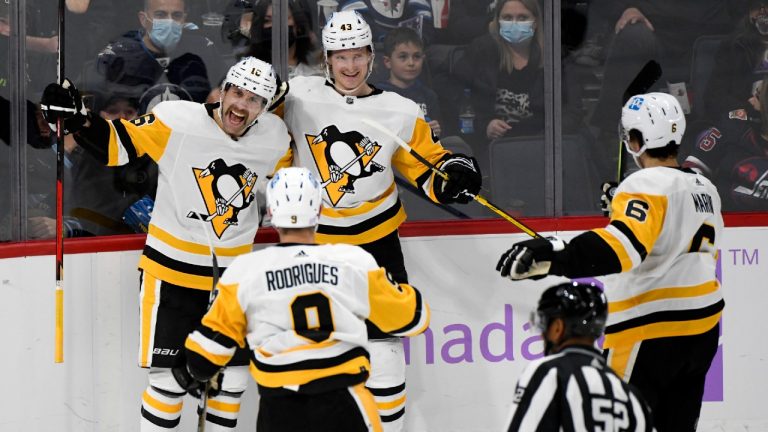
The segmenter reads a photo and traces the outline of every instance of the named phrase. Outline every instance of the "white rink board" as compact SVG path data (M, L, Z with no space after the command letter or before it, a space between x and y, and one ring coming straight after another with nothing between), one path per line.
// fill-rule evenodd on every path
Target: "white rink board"
M65 259L65 364L54 364L54 261L52 256L0 259L0 327L8 355L0 355L0 369L4 374L4 391L0 397L0 432L98 431L137 432L140 395L146 385L146 372L136 366L138 339L138 274L136 267L140 251L67 255ZM530 356L541 352L541 342L524 326L541 290L559 280L512 282L499 278L493 268L499 255L523 234L403 238L403 246L411 282L423 291L432 308L431 339L423 335L410 340L407 419L408 431L503 431L515 381ZM721 245L722 273L726 307L723 318L722 353L722 401L704 403L699 431L768 431L768 416L763 389L768 388L768 346L763 342L762 317L768 307L768 228L727 228ZM237 431L254 431L257 402L255 387L247 390ZM195 401L187 398L180 430L195 430Z

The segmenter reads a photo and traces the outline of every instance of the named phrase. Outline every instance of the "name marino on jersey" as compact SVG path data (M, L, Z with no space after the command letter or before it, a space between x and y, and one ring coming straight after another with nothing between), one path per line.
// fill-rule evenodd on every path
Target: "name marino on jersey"
M614 257L610 259L619 266L605 280L609 295L609 312L604 348L610 348L653 338L699 334L711 328L718 322L724 303L719 282L714 276L718 252L714 240L719 238L723 227L720 198L714 185L704 177L689 170L660 167L640 170L621 183L612 203L613 216L609 227L592 230L608 244ZM615 365L620 376L624 371Z
M709 194L703 193L695 193L691 195L693 199L695 209L697 212L713 214L714 212L714 207L712 198Z
M250 252L258 226L258 206L252 205L256 182L265 180L289 154L290 137L283 122L274 115L266 113L241 137L234 141L222 131L213 118L213 113L219 104L201 104L183 101L160 102L149 114L131 121L94 119L92 126L76 136L78 143L91 149L108 166L118 166L147 154L158 164L160 174L155 204L139 269L161 280L179 286L210 291L212 284L211 252L207 238L211 238L221 267L226 268L236 256Z
M302 285L324 283L322 284L338 285L338 278L339 268L335 266L331 266L319 263L308 263L277 270L270 270L265 273L268 291L275 291Z

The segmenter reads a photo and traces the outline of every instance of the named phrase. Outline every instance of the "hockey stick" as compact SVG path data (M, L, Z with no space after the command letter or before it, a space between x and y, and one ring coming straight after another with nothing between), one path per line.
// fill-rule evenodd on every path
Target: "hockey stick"
M208 309L215 298L215 292L218 281L220 277L220 271L216 254L207 226L203 226L204 231L209 248L212 260L212 289L209 298ZM205 432L205 427L208 393L211 387L210 379L202 390L198 406L198 419L197 432ZM199 220L203 221L202 214L191 212L189 213L194 213ZM187 217L191 217L188 213Z
M64 266L63 257L64 253L63 234L63 188L64 166L64 125L60 116L57 120L56 143L57 164L56 175L56 239L55 262L56 267L55 274L56 279L55 294L55 350L54 359L55 363L63 363L64 323L64 293L63 278ZM65 81L65 26L64 22L65 8L65 0L58 0L58 42L57 51L58 75L57 80L60 85Z
M654 60L649 60L639 72L624 92L622 98L622 107L633 95L642 94L646 92L657 82L661 75L662 71L660 64ZM617 174L617 184L622 181L624 174L624 163L623 159L624 145L621 139L619 139Z
M349 168L360 160L365 154L364 152L363 152L356 157L343 167L340 170L340 174L342 174L346 172ZM324 188L329 184L333 182L332 179L328 179L319 186L322 188Z
M205 222L209 222L219 214L215 210L213 213L207 214L201 213L193 211L189 211L187 215L188 218L198 219ZM240 187L237 191L233 193L231 197L225 202L225 205L228 206L244 191L246 187L251 185L251 181L248 181Z
M448 175L415 151L403 140L384 126L373 120L365 118L360 120L366 124L383 133L391 138L401 147L409 153L420 162L446 181L448 180ZM480 195L468 194L476 201L480 204L488 208L502 217L533 238L542 238L542 236L535 231L513 217Z
M411 184L404 179L398 176L395 176L395 180L397 184L412 193L420 199L424 200L435 206L440 209L453 215L461 219L470 219L470 216L464 213L459 210L442 203L437 203L433 201L424 195L421 190Z

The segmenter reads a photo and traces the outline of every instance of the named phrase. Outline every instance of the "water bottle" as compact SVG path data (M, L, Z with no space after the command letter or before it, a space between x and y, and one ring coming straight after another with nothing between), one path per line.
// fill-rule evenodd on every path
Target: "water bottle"
M471 102L471 89L467 88L464 90L461 102L459 106L459 130L461 134L468 135L474 133L475 112Z

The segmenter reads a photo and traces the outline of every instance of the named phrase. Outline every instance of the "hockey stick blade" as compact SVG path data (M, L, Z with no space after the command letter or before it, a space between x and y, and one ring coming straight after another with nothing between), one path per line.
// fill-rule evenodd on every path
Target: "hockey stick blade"
M658 81L662 73L662 69L659 63L654 60L649 60L638 73L626 89L622 97L622 106L633 96L645 93ZM617 175L616 182L619 183L622 181L624 174L624 144L619 139L618 159L617 166Z
M646 93L658 80L661 77L662 71L660 64L654 60L649 60L638 73L633 80L628 86L623 94L622 101L622 105L626 103L632 96L639 94Z

